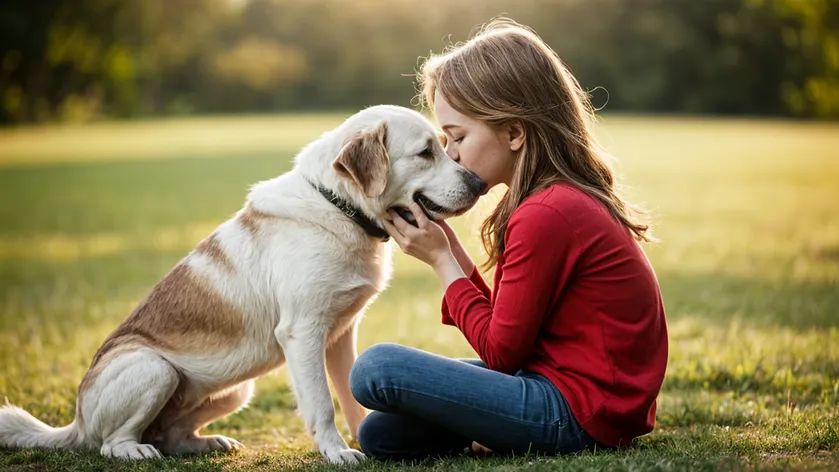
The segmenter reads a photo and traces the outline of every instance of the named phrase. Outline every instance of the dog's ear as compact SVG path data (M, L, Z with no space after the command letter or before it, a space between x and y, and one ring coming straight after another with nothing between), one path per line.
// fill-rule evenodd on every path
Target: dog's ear
M379 196L383 193L387 183L389 170L389 158L386 145L387 133L386 122L382 122L376 126L363 130L351 138L349 142L344 145L337 158L333 163L333 168L340 173L354 180L368 198L374 198Z

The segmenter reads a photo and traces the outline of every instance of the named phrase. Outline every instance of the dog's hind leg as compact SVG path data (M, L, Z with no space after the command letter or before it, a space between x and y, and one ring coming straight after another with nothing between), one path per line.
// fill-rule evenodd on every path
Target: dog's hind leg
M180 417L166 427L160 447L162 453L175 455L190 454L198 454L216 451L237 451L244 447L241 443L231 438L219 435L202 436L198 435L198 430L212 422L245 407L254 393L254 380L248 380L231 388L218 392L206 399L198 406L188 411L179 413Z
M174 367L156 353L146 348L118 355L109 362L80 396L81 408L86 433L100 441L102 445L100 451L103 456L131 459L161 458L160 452L150 444L143 444L139 442L145 429L150 425L178 387L179 376Z

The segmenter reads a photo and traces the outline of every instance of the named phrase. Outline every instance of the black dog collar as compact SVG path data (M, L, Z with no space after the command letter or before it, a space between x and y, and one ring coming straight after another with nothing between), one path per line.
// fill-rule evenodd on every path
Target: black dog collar
M362 228L367 234L384 242L388 241L390 237L386 231L369 218L359 209L353 206L348 202L340 197L330 190L319 185L308 182L315 188L331 203L335 206Z

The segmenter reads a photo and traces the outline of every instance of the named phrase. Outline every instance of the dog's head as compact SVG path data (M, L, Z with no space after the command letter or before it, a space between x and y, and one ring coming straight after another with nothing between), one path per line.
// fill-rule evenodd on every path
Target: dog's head
M486 183L448 157L435 130L429 121L420 114L407 108L384 105L365 109L349 119L335 131L344 135L343 144L331 166L346 185L353 203L381 219L389 208L401 209L403 217L411 214L404 209L412 202L416 201L431 220L438 220L461 214L471 208L486 189Z

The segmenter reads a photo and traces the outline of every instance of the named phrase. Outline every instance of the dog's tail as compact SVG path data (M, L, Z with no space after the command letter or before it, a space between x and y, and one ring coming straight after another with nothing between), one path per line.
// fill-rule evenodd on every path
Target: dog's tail
M56 428L51 427L40 421L24 410L12 405L7 402L0 410L0 448L8 448L12 449L38 447L47 448L78 449L83 443L82 435L75 421L67 426Z

